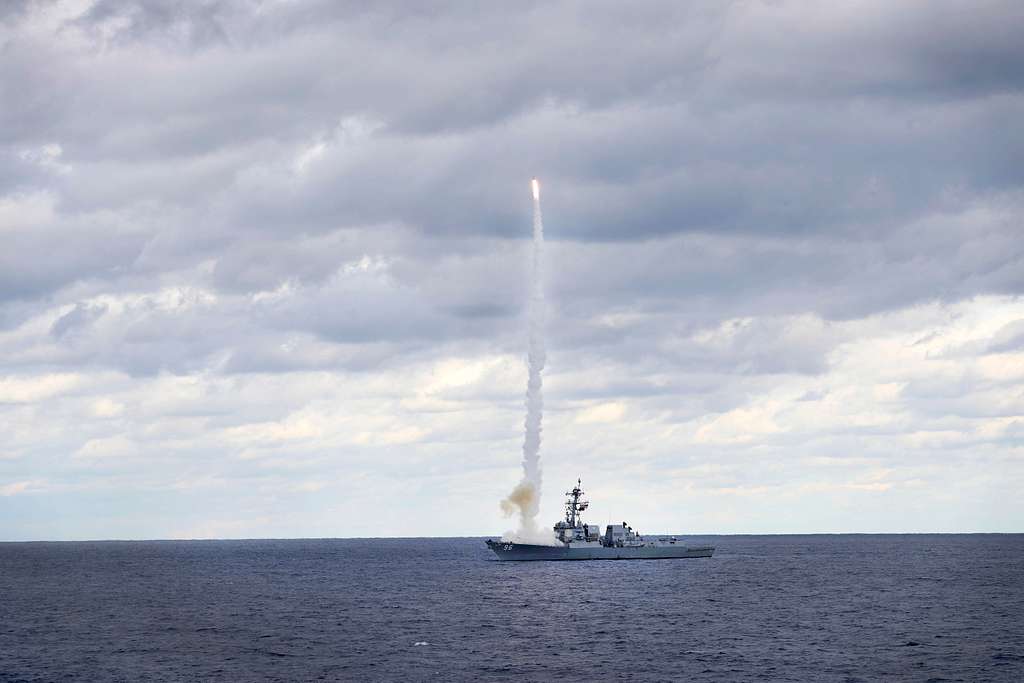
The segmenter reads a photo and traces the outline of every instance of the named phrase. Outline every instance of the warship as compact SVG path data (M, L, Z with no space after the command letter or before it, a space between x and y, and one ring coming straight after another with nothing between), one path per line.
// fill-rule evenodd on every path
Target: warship
M691 546L675 536L658 535L649 537L642 535L625 523L608 525L602 535L599 525L583 523L582 514L590 503L582 498L584 494L579 478L576 486L567 493L565 520L557 522L553 527L554 535L551 545L522 543L503 540L486 539L486 544L501 561L626 559L670 559L711 557L714 551L712 546Z

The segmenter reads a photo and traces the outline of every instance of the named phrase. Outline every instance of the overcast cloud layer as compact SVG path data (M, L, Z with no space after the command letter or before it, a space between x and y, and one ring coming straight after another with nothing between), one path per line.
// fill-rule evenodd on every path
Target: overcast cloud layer
M546 379L544 520L556 521L564 488L581 475L597 522L624 518L641 530L678 532L1021 531L1024 519L1024 57L1024 4L1019 2L693 3L447 3L418 9L409 3L108 1L4 3L0 17L0 539L499 534L510 526L497 503L518 478L525 383L524 297L530 222L529 177L541 176L548 241L549 357Z

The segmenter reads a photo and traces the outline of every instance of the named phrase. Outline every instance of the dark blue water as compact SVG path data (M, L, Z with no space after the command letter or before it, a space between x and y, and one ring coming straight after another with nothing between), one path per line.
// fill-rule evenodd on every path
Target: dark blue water
M864 536L699 537L718 546L714 559L560 563L497 563L479 540L457 539L62 543L0 544L0 681L268 680L794 680L874 681L879 680L1024 680L1024 535L868 535Z

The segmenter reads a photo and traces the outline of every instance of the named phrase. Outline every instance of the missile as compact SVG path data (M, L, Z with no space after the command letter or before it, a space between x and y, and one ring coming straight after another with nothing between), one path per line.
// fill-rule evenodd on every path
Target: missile
M540 192L539 187L539 181L535 176L531 181L532 192L534 201L539 200L539 196Z

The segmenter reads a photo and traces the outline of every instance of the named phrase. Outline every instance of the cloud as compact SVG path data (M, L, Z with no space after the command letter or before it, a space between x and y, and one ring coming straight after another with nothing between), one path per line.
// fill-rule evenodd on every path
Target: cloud
M1010 322L1000 328L988 343L988 349L992 352L997 353L1024 349L1024 319Z
M74 389L81 385L81 379L78 375L70 373L51 374L26 376L12 376L0 377L0 403L32 403L56 396Z
M523 398L524 298L530 176L542 176L548 241L549 363L544 441L548 481L588 473L615 504L649 514L684 488L694 507L671 523L749 531L742 520L765 519L769 530L803 530L800 514L831 528L853 528L867 496L884 496L891 516L868 514L872 528L1016 528L1024 513L998 494L1020 480L1022 247L1024 114L1019 2L983 2L966 14L952 4L867 2L841 7L773 3L535 4L412 11L406 3L135 3L7 3L0 14L0 273L0 483L45 482L52 501L111 490L130 534L335 535L367 505L401 487L405 506L344 533L484 533L504 522L464 500L500 499L517 467ZM310 513L278 514L274 495L308 495ZM168 518L144 517L133 494L164 497ZM0 523L0 538L45 534L48 527ZM108 537L95 521L59 533ZM214 490L225 507L188 493Z
M611 402L594 405L581 410L576 418L576 422L580 424L588 424L612 422L617 422L621 420L626 413L627 407L623 402Z
M53 336L61 338L77 327L87 326L93 323L107 311L107 307L101 303L94 305L79 302L70 311L60 316L52 325L50 331Z
M75 452L74 457L84 459L116 457L116 458L132 456L140 452L139 446L128 437L119 435L108 437L88 440Z
M0 496L7 497L21 495L45 490L45 482L34 480L13 482L9 484L0 485Z

